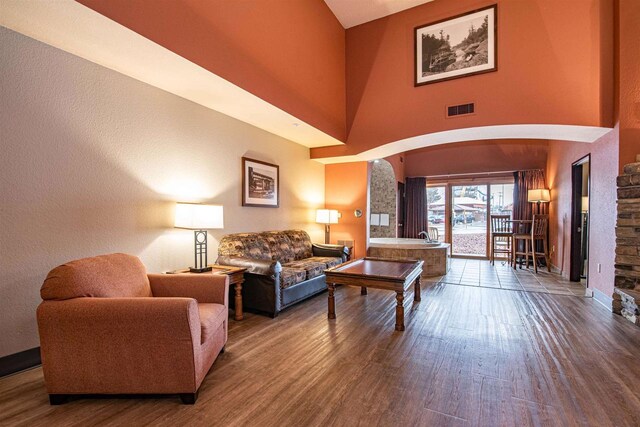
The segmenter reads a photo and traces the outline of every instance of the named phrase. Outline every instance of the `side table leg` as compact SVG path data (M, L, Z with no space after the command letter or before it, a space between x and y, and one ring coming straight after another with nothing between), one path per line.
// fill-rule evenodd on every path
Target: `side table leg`
M239 282L235 284L235 320L239 321L244 319L243 318L243 314L242 291L242 281L239 281Z
M405 331L404 320L404 308L403 304L404 300L404 291L397 291L396 296L397 303L396 308L396 317L395 330L400 331Z
M361 295L366 295L368 294L367 287L363 286L361 286Z
M328 288L328 318L331 319L336 319L335 308L335 297L334 299L335 284L331 283L327 284Z
M421 301L421 280L420 276L418 276L415 281L414 288L414 301L419 302Z

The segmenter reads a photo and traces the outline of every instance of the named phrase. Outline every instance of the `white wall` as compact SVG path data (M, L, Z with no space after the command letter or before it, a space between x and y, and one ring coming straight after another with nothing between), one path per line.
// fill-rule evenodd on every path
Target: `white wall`
M226 233L291 228L306 228L314 241L323 241L323 228L314 223L314 210L324 205L324 166L309 159L309 149L6 29L0 28L1 69L0 74L0 357L38 346L35 310L40 301L39 289L48 271L60 263L77 258L112 252L125 252L138 255L152 273L192 265L193 232L172 228L174 201L198 201L225 205L225 229L210 231L210 262L216 259L218 239ZM281 206L277 209L241 207L241 156L246 156L280 165Z

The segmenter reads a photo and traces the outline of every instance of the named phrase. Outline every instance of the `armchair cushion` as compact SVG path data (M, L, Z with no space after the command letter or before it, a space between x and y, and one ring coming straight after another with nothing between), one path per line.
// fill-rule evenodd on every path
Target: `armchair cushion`
M211 338L216 336L219 328L226 320L228 316L228 312L227 307L221 304L209 303L198 303L198 309L201 326L201 345Z
M43 300L63 300L80 297L101 297L105 298L122 297L148 297L152 296L151 290L145 267L137 257L128 254L116 253L71 261L57 267L49 272L41 289L41 296Z

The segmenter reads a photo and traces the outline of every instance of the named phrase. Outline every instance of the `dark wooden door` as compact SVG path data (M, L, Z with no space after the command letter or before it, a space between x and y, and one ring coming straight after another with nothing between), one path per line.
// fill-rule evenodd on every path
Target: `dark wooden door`
M580 160L572 165L572 179L571 202L570 257L569 279L578 283L581 279L583 263L583 218L582 209L583 165L584 161Z

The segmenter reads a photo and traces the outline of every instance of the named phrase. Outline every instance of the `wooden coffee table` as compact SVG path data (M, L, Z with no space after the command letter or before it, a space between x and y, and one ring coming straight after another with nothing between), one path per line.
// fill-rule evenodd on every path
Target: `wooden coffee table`
M366 295L368 287L396 291L396 317L395 330L404 332L404 294L413 282L415 287L414 298L416 302L421 301L420 290L420 276L422 272L423 260L411 260L393 259L371 258L367 257L349 262L332 268L325 271L328 290L328 319L336 319L334 293L336 284L355 286L361 286L361 295Z

